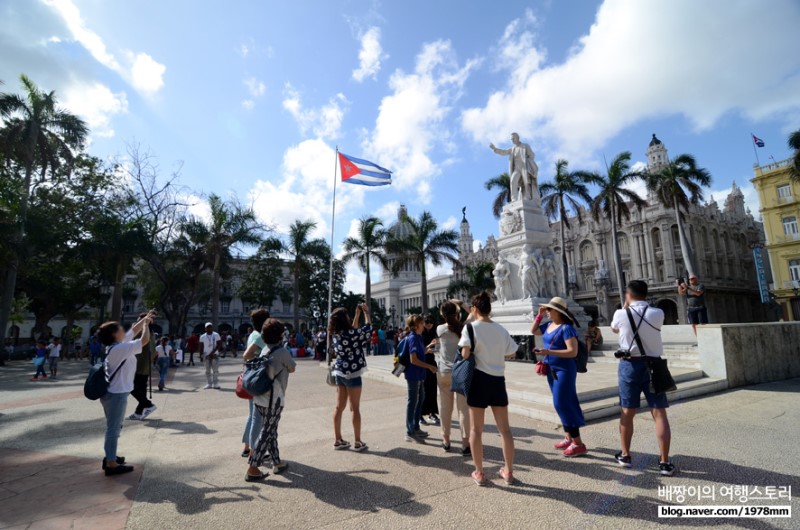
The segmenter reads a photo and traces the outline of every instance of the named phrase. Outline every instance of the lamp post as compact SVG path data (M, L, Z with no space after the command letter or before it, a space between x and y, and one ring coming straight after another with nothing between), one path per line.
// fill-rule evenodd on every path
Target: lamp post
M392 327L395 327L395 319L396 309L394 305L391 305L390 310L391 319L391 323Z

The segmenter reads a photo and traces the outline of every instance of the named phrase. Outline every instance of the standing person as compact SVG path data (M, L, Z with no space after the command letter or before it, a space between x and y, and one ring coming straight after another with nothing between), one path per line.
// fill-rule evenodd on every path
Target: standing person
M154 344L150 340L142 349L136 358L136 366L131 394L136 399L137 403L136 410L127 418L130 420L142 420L147 417L155 411L157 407L148 397L148 384L152 370L154 359ZM140 313L138 317L140 320L146 317L147 313Z
M93 335L89 341L90 361L93 366L100 360L102 353L102 347L96 335Z
M32 381L36 381L39 379L39 375L41 375L43 379L47 379L47 375L45 371L44 366L46 359L47 353L47 349L44 341L40 340L36 343L34 363L36 368L35 375L31 379Z
M678 293L687 297L687 320L692 326L694 334L697 334L696 329L698 324L704 325L709 323L708 319L705 295L705 286L699 282L699 278L695 275L689 276L689 286L684 283L679 284Z
M192 332L190 336L186 342L186 348L189 353L188 366L195 366L194 359L194 355L199 349L199 338L197 332Z
M475 355L475 366L467 400L470 410L470 420L471 424L470 445L475 468L471 476L474 482L481 487L487 484L483 467L483 449L482 438L486 408L490 406L501 438L504 466L499 472L499 476L508 484L512 484L514 480L513 474L514 444L509 422L508 409L508 399L504 376L505 360L515 358L518 346L504 328L490 319L491 307L491 296L486 290L473 297L470 312L473 322L464 327L459 343L464 360ZM469 332L470 326L474 334L474 350Z
M127 333L118 322L106 322L100 326L97 333L101 343L106 349L104 368L109 380L108 391L101 399L106 419L105 445L105 457L101 463L107 477L133 471L133 466L125 465L125 459L116 453L129 393L133 390L133 381L136 368L135 358L150 341L149 326L153 317L152 310L142 319L135 323ZM141 338L133 339L141 331Z
M168 373L174 354L174 350L170 343L169 338L165 336L161 338L160 343L155 349L155 354L154 365L159 369L159 376L158 391L164 391L166 380Z
M50 376L53 378L57 378L58 364L62 350L62 346L60 337L53 337L53 343L48 346L48 355Z
M587 350L590 354L594 346L599 346L603 344L603 339L601 331L598 325L597 320L593 319L589 322L585 338L585 343Z
M268 318L263 325L261 334L262 341L267 345L258 354L248 351L250 355L246 360L253 359L257 354L269 364L269 375L273 380L273 386L270 392L262 395L254 396L255 407L261 416L261 431L255 444L252 448L248 462L249 466L245 476L247 482L260 481L268 475L259 470L268 454L271 463L273 474L280 474L288 468L288 464L280 458L278 443L278 427L282 411L285 405L286 391L288 384L289 374L295 372L296 364L291 354L281 343L283 325L278 319Z
M267 346L262 337L262 333L254 330L261 330L266 320L270 318L270 313L265 309L256 309L251 312L250 317L253 326L247 339L247 345L243 357L243 363L255 357L263 351ZM262 428L262 417L255 405L253 399L248 400L249 412L243 433L242 442L244 446L242 453L242 457L249 457L252 449L255 445Z
M219 349L222 344L220 336L217 332L213 331L213 325L210 321L205 324L205 333L199 337L200 349L200 357L205 367L205 371L207 383L204 389L220 389L218 382L218 378L219 370L218 366L219 360Z
M385 327L381 326L378 330L378 339L379 343L378 348L378 354L383 355L387 354L386 341L386 334Z
M580 435L580 428L586 424L579 402L576 388L577 374L578 333L574 327L578 325L565 300L559 297L554 297L546 304L542 304L532 326L531 334L542 336L544 348L534 352L544 357L544 362L547 366L547 379L553 398L553 404L560 419L565 433L565 438L553 446L557 449L562 449L564 457L575 457L588 453ZM541 322L547 316L547 322Z
M437 373L428 371L426 375L424 383L424 398L421 411L421 420L423 424L430 425L440 425L440 420L438 416L439 411L437 397L438 384L437 379ZM435 321L432 315L429 314L424 317L424 325L421 336L425 349L424 360L427 364L436 366L437 362L435 353L438 342L435 326Z
M667 415L668 401L665 392L658 393L652 392L648 357L659 358L663 352L663 345L660 331L664 320L663 310L652 307L646 302L648 287L644 281L635 280L628 283L625 294L625 304L623 309L615 311L611 324L612 330L619 335L620 352L624 352L619 362L618 373L621 411L620 424L621 451L615 455L616 461L624 467L631 467L630 447L634 430L634 417L640 405L641 394L644 393L653 418L660 451L659 471L661 475L672 476L676 470L669 457L671 438L671 430Z
M370 340L371 346L371 354L374 356L378 355L379 339L377 331L373 329Z
M440 312L446 323L437 327L437 333L439 344L437 359L437 380L439 389L441 416L442 446L446 452L451 448L450 438L454 401L458 411L458 417L462 446L461 455L470 456L471 452L469 442L470 429L469 410L465 396L451 391L452 369L458 353L458 345L463 329L463 323L460 317L462 310L462 302L458 300L452 300L443 303L440 308Z
M348 401L350 406L355 442L353 449L359 452L366 450L368 445L361 440L361 425L360 402L362 391L362 374L367 370L365 354L369 347L372 330L371 317L367 305L363 303L357 306L355 315L352 322L345 308L337 308L331 314L328 331L331 337L332 359L332 370L336 384L336 402L333 417L333 422L335 442L333 446L335 450L345 450L351 447L350 443L343 439L341 431L342 416ZM365 322L363 326L359 327L362 311Z
M409 363L404 372L408 390L408 397L406 411L406 441L416 441L429 437L428 433L420 429L422 414L423 403L425 399L425 385L426 377L429 373L436 374L437 368L435 364L426 363L425 346L422 336L426 321L419 315L410 315L406 321L411 331L406 338L405 355L409 355Z

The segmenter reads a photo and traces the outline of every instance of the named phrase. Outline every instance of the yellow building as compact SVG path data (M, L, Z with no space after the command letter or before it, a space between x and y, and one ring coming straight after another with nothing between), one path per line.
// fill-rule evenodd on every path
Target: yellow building
M754 166L754 177L751 181L759 193L760 209L767 242L767 248L774 283L770 284L770 290L776 300L782 307L784 320L800 320L800 182L791 180L791 158L763 166Z

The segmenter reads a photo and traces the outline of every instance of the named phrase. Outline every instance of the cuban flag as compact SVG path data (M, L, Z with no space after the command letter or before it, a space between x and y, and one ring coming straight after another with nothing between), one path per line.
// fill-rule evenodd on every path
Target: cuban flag
M751 135L756 146L760 148L762 148L765 146L765 142L761 139L757 137L751 133Z
M392 172L372 162L343 154L340 151L338 154L342 181L349 183L368 186L379 186L391 184L391 176Z

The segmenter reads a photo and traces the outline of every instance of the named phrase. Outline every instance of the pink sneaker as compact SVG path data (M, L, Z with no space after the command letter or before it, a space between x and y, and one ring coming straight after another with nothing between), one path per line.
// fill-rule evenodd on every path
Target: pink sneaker
M567 449L562 452L565 457L573 457L580 456L585 454L589 451L584 444L576 444L572 443Z
M565 437L563 440L555 444L554 443L554 448L563 450L568 448L572 443L571 439Z

